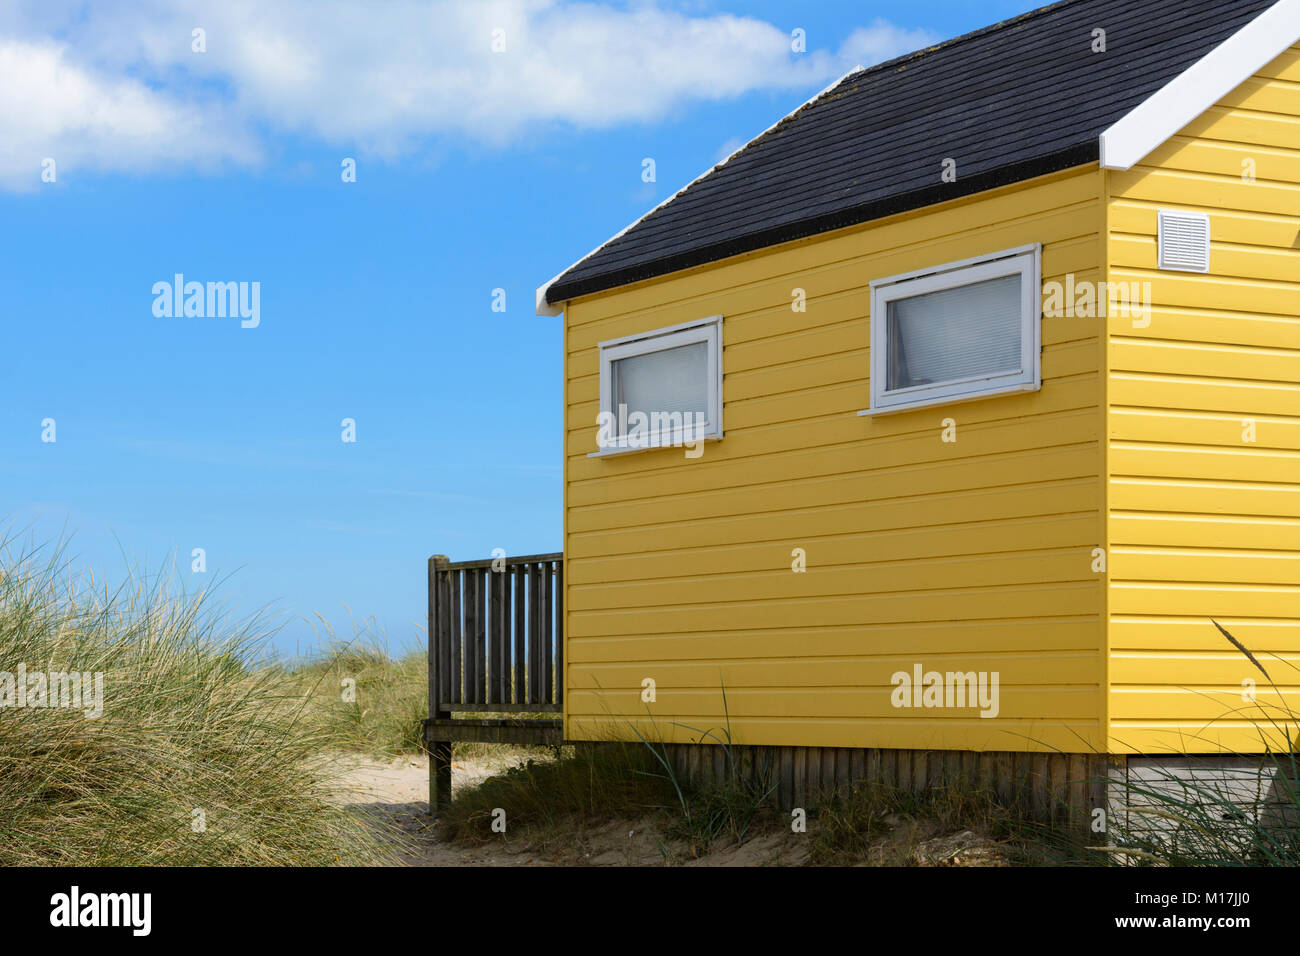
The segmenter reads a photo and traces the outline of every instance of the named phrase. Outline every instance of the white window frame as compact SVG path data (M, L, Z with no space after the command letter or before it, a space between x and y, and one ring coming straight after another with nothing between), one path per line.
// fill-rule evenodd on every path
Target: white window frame
M871 281L870 286L870 408L858 413L864 416L907 410L1041 388L1041 244L1036 243L966 260ZM888 305L894 301L1012 275L1021 275L1021 364L1017 371L887 390L887 329Z
M587 457L593 457L666 447L677 447L700 440L720 440L722 436L722 315L707 318L599 343L600 411L617 416L618 410L613 407L613 387L612 364L618 360L703 342L708 345L706 397L707 401L707 421L703 429L676 428L668 432L650 433L646 444L630 444L625 436L619 436L617 443L602 447Z

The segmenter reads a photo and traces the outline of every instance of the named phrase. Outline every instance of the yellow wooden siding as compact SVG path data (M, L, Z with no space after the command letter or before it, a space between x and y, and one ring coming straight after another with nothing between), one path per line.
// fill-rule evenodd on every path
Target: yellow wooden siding
M566 733L573 738L629 737L629 720L668 739L689 740L727 725L738 744L1076 751L1102 745L1104 676L1102 580L1091 568L1093 549L1104 543L1102 509L1101 337L1095 320L1053 317L1043 320L1043 390L876 417L855 414L868 405L869 283L874 279L1041 241L1044 280L1101 278L1102 176L1094 166L572 301L565 313ZM724 437L693 461L677 448L595 459L599 341L723 314ZM977 709L894 709L890 675L919 663L928 671L999 672L1000 716L980 719ZM793 548L807 551L807 573L791 572ZM940 441L945 418L956 419L958 442ZM656 703L640 701L644 678L656 681ZM790 309L795 288L807 292L807 312Z
M1108 173L1108 267L1111 280L1151 282L1153 307L1149 328L1135 328L1128 317L1109 321L1108 380L1110 735L1113 752L1259 750L1259 718L1300 704L1300 51L1297 45L1130 171ZM1211 215L1211 274L1157 271L1157 209L1201 210ZM1255 653L1278 687L1273 693L1263 675L1213 627L1216 618ZM1242 681L1255 680L1259 707L1243 700ZM1255 163L1256 182L1243 179L1247 158ZM1244 441L1247 419L1255 422L1255 442Z

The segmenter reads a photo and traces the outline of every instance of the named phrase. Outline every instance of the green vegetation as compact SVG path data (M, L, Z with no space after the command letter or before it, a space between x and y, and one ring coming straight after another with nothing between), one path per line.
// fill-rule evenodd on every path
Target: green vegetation
M1224 755L1246 757L1245 763L1261 768L1258 783L1227 785L1212 776L1167 772L1146 778L1116 781L1124 809L1113 815L1108 827L1109 844L1100 851L1132 865L1187 866L1300 866L1300 755L1294 734L1300 718L1285 705L1249 703L1227 717L1250 720L1260 737L1262 755ZM1287 699L1258 658L1224 627L1214 622L1223 637L1261 673L1265 685L1273 689L1283 703ZM1294 668L1280 657L1278 662Z
M1034 830L1015 815L998 809L989 794L942 786L920 796L869 784L837 795L808 814L806 835L792 837L789 810L778 809L761 769L752 773L728 757L729 772L719 786L694 786L677 773L660 745L641 742L612 742L580 747L565 747L555 760L530 760L459 794L439 821L447 838L477 846L502 838L492 827L495 808L508 808L510 835L544 852L570 852L582 835L612 821L626 821L662 834L659 851L665 863L681 863L754 840L787 839L805 849L807 862L826 866L867 862L879 865L905 865L916 861L918 848L926 840L971 830L980 863L1058 863L1061 857L1036 844Z
M390 757L422 752L422 723L428 712L427 681L427 659L421 650L394 657L383 638L369 630L359 631L349 643L340 641L327 631L326 651L284 668L289 682L304 704L309 722L341 749L376 756Z
M439 822L449 838L478 844L497 837L491 830L493 809L509 806L510 825L513 831L523 832L545 844L552 840L563 842L572 829L586 827L612 819L633 819L669 808L674 794L670 783L656 773L651 756L637 744L593 747L563 747L553 759L529 759L458 795L449 809L442 812Z
M370 621L354 625L353 637L345 642L324 625L323 650L305 659L280 665L304 705L307 719L342 750L373 757L390 758L423 753L422 728L428 713L428 656L422 648L394 655L386 636ZM459 760L505 753L543 757L549 752L547 748L507 748L494 744L456 742L453 746L453 759ZM521 718L554 716L547 714L510 714L474 713L473 718L510 717Z
M816 825L808 826L814 842L810 862L827 865L866 863L874 865L904 865L914 861L918 846L925 841L966 831L978 834L984 844L996 844L996 852L986 853L980 863L1034 865L1064 862L1041 842L1044 830L1031 822L1025 814L998 805L990 792L954 781L917 793L884 786L860 785L847 794L839 794L818 808ZM1056 839L1075 847L1071 834L1058 833Z
M283 669L266 665L265 636L257 621L232 622L202 594L176 597L177 581L161 578L111 593L72 573L62 549L23 549L0 543L0 671L12 676L7 684L0 675L0 722L0 865L303 865L366 864L388 861L395 837L340 806L322 757L337 741L317 723L304 720L302 701ZM44 706L38 684L20 707L15 678L21 664L31 679L36 672L86 675L87 698L102 674L102 715L86 716L87 706ZM61 703L59 693L46 690L50 703Z
M440 820L445 832L454 839L479 843L492 837L492 810L509 805L511 824L546 846L565 842L564 829L589 827L612 819L656 818L664 834L688 856L697 857L708 852L720 839L740 842L770 814L767 803L773 791L761 774L742 773L727 732L695 731L723 745L730 773L720 786L694 787L678 773L662 741L645 737L633 728L640 742L611 741L592 746L558 748L553 760L528 760L458 796ZM667 859L679 854L662 843L660 849Z

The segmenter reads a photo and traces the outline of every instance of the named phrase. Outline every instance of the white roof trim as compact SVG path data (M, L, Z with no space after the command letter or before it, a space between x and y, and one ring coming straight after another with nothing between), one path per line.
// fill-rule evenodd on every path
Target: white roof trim
M832 91L851 77L864 69L863 65L858 65L797 108L771 125L765 130L737 149L720 162L714 165L673 194L557 275L536 290L535 313L540 316L556 316L564 312L563 303L547 304L546 295L552 285L562 276L625 234L656 211L709 175L729 162L742 151L797 113Z
M1300 41L1300 0L1281 0L1265 11L1101 134L1099 147L1101 168L1124 170L1131 168L1263 67Z

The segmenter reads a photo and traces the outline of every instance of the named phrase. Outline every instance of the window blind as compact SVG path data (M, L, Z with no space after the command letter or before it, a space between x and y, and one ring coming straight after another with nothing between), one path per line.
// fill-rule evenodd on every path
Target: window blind
M889 390L1019 371L1021 362L1021 276L1011 275L889 302L887 321L887 386Z
M626 405L628 414L639 411L649 415L656 413L694 413L699 416L695 421L703 421L708 415L708 361L709 347L706 341L616 360L611 363L613 411L617 416L619 405Z

